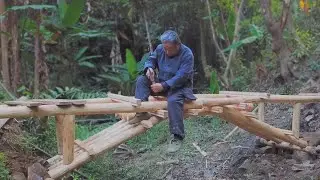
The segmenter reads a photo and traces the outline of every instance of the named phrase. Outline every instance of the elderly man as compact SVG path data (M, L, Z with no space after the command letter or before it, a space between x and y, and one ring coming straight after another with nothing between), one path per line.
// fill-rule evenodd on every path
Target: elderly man
M175 31L169 30L162 34L160 38L162 43L156 49L153 53L151 53L144 67L145 75L139 76L136 83L135 98L140 99L147 102L150 95L162 95L167 97L168 105L169 124L171 136L168 149L169 152L175 152L180 148L185 135L184 131L183 116L183 105L185 100L195 100L196 98L193 94L192 90L193 84L193 77L194 57L192 52L188 47L181 43L179 36ZM139 123L140 121L149 119L150 115L147 113L137 113L135 117L128 122ZM158 69L158 77L155 76L155 69Z

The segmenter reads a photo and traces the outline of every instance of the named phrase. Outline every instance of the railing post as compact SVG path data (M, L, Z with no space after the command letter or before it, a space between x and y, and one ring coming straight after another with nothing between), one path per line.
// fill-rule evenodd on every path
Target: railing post
M258 106L259 106L258 110L258 114L259 118L258 116L259 121L260 121L264 122L265 120L264 119L265 107L265 103L264 102L260 102Z
M298 103L294 104L293 110L293 114L292 127L293 135L297 138L301 137L300 136L300 121L301 107L301 103Z

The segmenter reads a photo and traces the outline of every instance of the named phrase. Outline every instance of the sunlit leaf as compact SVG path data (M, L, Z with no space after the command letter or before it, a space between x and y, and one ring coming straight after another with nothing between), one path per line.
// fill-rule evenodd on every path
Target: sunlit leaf
M68 5L65 0L60 0L58 4L59 12L60 19L63 20L66 12L68 8Z
M130 49L126 49L126 62L129 74L131 79L136 79L137 75L137 63L135 58Z
M215 71L214 70L211 74L210 81L210 86L209 88L211 93L214 94L219 94L220 88L218 83L218 79Z

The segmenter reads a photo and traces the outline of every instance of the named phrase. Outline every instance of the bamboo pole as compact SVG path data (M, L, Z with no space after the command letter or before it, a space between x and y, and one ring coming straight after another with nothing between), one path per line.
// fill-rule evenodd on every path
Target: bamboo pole
M62 155L63 149L63 122L64 116L62 115L57 115L55 119L56 119L56 134L57 142L58 154L61 155Z
M260 132L260 133L264 133L265 135L269 135L274 137L280 140L296 145L300 147L305 148L308 144L306 141L284 134L284 132L280 129L274 127L270 125L252 118L247 117L235 110L227 107L224 107L223 111L225 112L219 115L219 116L226 120L227 120L235 122L239 122L240 121L252 126L256 128L254 129Z
M297 138L301 137L300 136L300 119L301 107L301 103L296 103L295 105L294 103L293 113L292 128L293 135Z
M71 163L73 163L72 162L74 158L74 150L75 132L75 116L73 115L65 115L63 118L63 164L67 165Z
M259 106L258 110L259 120L263 122L266 121L264 119L265 115L264 117L265 109L265 104L266 103L260 102L258 106Z

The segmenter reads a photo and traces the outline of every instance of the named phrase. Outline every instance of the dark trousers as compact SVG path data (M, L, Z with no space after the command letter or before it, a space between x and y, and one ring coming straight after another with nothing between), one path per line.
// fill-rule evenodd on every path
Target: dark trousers
M162 92L158 94L154 94L151 89L151 81L145 76L139 76L136 81L135 98L140 99L143 101L148 101L148 97L151 95L157 95L166 96L168 105L167 108L168 112L169 120L170 133L183 139L185 135L184 131L183 116L183 112L184 96L182 91L176 90L174 92L170 92L170 90L167 92Z

